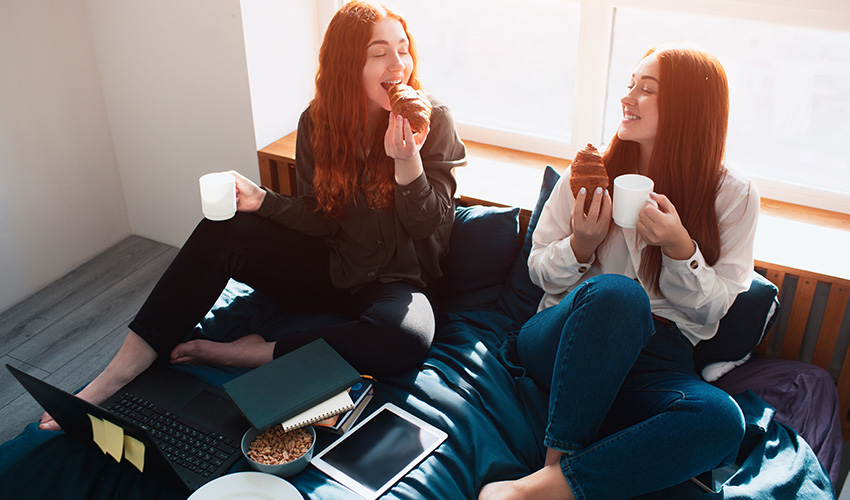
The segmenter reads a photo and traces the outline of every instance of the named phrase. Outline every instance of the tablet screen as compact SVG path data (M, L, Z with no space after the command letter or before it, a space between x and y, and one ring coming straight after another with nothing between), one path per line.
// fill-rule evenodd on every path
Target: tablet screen
M364 490L376 496L385 490L438 446L446 438L446 434L390 404L385 404L371 416L331 445L314 459L314 465L362 495Z

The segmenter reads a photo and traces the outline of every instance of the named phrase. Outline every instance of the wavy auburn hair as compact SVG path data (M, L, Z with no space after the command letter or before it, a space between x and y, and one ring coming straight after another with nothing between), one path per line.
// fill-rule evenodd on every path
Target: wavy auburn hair
M310 108L310 115L315 126L312 141L315 164L313 188L320 210L330 217L339 218L345 206L360 190L371 208L389 208L394 206L394 162L385 153L383 138L388 122L388 115L373 127L375 137L367 137L368 103L362 81L362 73L367 57L367 49L376 21L388 17L400 22L409 41L409 52L414 64L408 85L418 90L421 86L416 71L418 61L414 44L404 19L381 4L358 0L354 0L345 4L333 17L327 29L319 54L319 67L316 77L316 92ZM357 151L360 141L370 144L370 160L362 173L357 166Z
M656 57L659 63L658 126L647 174L655 183L655 191L666 195L674 205L684 226L698 245L708 264L715 264L721 251L719 227L715 209L715 199L725 172L723 164L728 123L729 95L726 74L719 61L711 54L697 47L682 45L662 45L649 50L644 57ZM619 139L616 134L603 157L611 184L617 175L636 172L641 150L637 143ZM662 263L661 247L648 245L643 251L639 273L645 282L657 291Z

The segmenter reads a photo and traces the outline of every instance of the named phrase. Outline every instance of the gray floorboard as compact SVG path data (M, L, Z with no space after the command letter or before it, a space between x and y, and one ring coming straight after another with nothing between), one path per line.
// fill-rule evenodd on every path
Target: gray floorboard
M6 354L36 336L55 323L86 304L129 276L144 268L153 260L173 247L136 236L130 236L69 273L63 277L0 314L0 354Z
M96 376L106 365L125 339L128 324L177 252L176 248L137 236L130 236L36 293L0 314L0 365L9 364L71 392L76 390ZM27 424L39 418L43 411L4 367L0 372L0 443L19 434Z

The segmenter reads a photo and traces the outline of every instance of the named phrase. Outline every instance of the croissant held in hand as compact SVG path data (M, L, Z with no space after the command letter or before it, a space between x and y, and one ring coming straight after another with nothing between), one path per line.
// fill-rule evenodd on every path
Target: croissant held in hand
M388 92L391 106L391 110L395 115L400 115L409 120L411 129L415 133L421 132L429 125L432 107L429 100L421 90L416 90L409 86L404 84L397 84L389 87Z
M587 190L585 202L584 212L588 211L593 198L593 195L597 187L607 189L609 182L608 175L601 156L592 144L587 144L583 149L578 152L570 165L570 174L569 183L574 197L578 195L579 190L583 187Z

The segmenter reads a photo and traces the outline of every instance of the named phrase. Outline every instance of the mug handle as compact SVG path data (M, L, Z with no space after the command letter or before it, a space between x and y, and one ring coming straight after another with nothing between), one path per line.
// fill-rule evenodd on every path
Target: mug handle
M648 202L654 206L656 208L658 208L658 204L651 196L652 192L650 192L647 196L647 202Z

